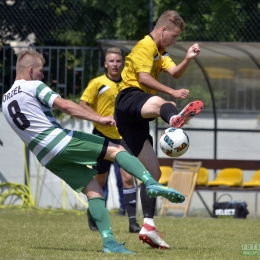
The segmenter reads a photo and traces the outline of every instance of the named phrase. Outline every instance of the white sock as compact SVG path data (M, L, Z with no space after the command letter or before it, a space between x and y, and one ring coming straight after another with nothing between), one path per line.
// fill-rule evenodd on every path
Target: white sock
M170 124L171 125L172 124L172 120L178 115L173 115L170 119L169 125Z
M147 224L154 227L155 226L154 219L150 218L144 218L144 224Z

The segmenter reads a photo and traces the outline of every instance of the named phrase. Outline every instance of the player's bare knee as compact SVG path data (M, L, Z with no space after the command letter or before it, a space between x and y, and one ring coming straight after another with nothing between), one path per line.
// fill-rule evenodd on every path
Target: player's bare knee
M102 173L104 174L98 174L94 177L102 188L105 183L107 178L107 173Z
M120 145L109 142L107 149L107 151L105 155L104 159L115 162L115 158L118 152L125 151L124 147Z
M135 187L135 185L133 179L133 178L130 180L123 180L123 187L125 188L129 188L127 189Z

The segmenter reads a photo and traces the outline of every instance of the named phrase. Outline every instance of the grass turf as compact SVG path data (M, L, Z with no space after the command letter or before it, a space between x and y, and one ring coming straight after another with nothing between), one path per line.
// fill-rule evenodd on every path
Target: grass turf
M126 247L130 250L135 251L137 255L105 254L101 252L102 248L101 239L97 232L93 232L88 229L86 216L85 212L61 211L52 211L0 209L0 259L5 260L24 259L28 260L35 259L53 259L57 260L64 259L70 260L87 259L140 259L144 260L161 259L183 259L187 260L192 259L196 260L209 259L232 259L236 260L245 258L242 254L242 244L256 243L260 244L259 228L260 226L260 219L223 219L201 218L196 217L190 218L162 217L155 217L155 221L157 228L165 234L164 240L172 247L170 250L160 250L150 248L147 244L143 244L138 238L138 234L132 234L128 232L128 221L126 217L119 217L111 213L111 219L113 231L115 236L120 243L126 241ZM245 259L260 259L260 256L256 257L252 256ZM139 223L142 224L142 219L138 218Z

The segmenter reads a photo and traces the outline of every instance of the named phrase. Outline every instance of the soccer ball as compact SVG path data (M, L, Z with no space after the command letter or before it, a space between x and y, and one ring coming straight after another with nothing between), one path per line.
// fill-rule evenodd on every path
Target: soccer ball
M188 136L182 129L178 128L170 127L163 132L160 138L160 147L164 154L171 157L178 157L182 155L188 150L189 146L189 138Z

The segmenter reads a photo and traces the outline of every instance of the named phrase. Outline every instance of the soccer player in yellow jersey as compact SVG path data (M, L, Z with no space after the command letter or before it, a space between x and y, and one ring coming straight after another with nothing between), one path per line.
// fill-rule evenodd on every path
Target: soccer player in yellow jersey
M123 64L121 50L118 48L109 48L106 53L104 65L107 73L91 80L81 97L80 104L83 108L90 107L97 113L102 116L114 116L114 106L116 97L121 83L122 83L121 74ZM141 228L136 221L136 189L133 177L126 172L121 167L120 171L122 176L123 186L123 197L129 220L129 232L134 233L139 232ZM101 136L114 143L123 145L128 152L131 153L129 149L118 132L117 127L115 126L106 126L98 124L94 122L93 134ZM105 184L109 170L111 166L112 162L104 159L98 161L97 165L92 167L97 171L96 179L99 183L101 187ZM94 228L91 222L91 217L88 210L88 220L91 230L95 231L95 226Z
M192 117L200 113L203 107L203 102L198 100L190 103L178 114L175 103L164 99L156 95L157 91L167 94L173 98L180 98L185 99L189 94L189 89L173 89L159 82L158 79L160 72L166 72L175 78L181 77L192 59L200 53L200 49L198 44L192 45L187 51L186 56L180 64L176 65L167 53L166 48L171 45L176 43L177 39L184 28L184 21L175 10L167 10L159 18L153 30L135 45L130 54L126 57L124 68L121 74L123 81L115 105L115 118L119 132L120 133L134 155L144 164L155 179L159 181L161 174L159 164L156 154L153 148L152 138L149 133L149 121L159 117L174 127L181 127ZM148 197L145 193L145 187L142 183L140 193L144 220L142 228L139 234L139 239L153 247L167 249L171 247L160 238L155 228L154 218L156 199ZM174 202L179 203L183 202L181 199Z

